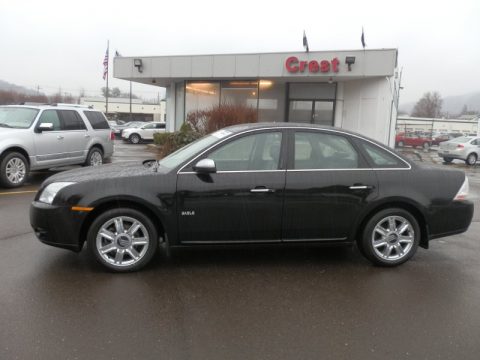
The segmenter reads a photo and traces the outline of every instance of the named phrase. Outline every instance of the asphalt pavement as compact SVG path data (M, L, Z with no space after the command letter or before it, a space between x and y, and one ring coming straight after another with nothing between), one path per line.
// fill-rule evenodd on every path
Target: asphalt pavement
M168 258L161 252L145 270L130 274L113 274L105 271L83 252L79 254L43 245L35 239L28 221L28 207L40 182L54 172L37 173L25 187L14 191L0 189L0 359L395 359L479 359L480 347L480 219L478 211L468 233L432 241L430 250L420 249L412 260L397 268L375 268L361 256L356 248L261 248L234 250L177 251ZM114 161L134 161L154 157L145 146L118 144ZM477 210L480 203L480 182L476 181L479 169L468 169L472 174L471 189Z

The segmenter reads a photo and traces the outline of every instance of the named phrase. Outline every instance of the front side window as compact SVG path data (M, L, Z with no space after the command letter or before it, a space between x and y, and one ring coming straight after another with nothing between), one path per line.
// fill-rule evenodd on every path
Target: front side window
M71 130L86 130L86 127L83 121L76 111L72 110L59 110L60 115L63 123L63 129L68 131Z
M207 158L214 160L218 171L240 171L263 170L275 170L279 169L279 164L282 134L281 132L274 132L272 133L263 133L245 136L234 140L210 153Z
M294 169L350 169L359 167L359 158L357 152L346 138L342 136L319 132L295 132L295 142Z
M61 122L57 112L56 110L46 110L44 111L43 111L38 122L37 126L41 126L40 125L45 123L49 123L53 125L53 131L58 131L62 130Z
M10 107L0 107L0 127L7 128L17 128L24 129L29 128L32 124L39 111L40 110L30 108Z

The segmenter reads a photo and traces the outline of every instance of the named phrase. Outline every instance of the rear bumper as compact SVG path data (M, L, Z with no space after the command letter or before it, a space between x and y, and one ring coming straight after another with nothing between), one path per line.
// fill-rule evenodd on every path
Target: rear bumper
M455 159L465 160L466 158L466 154L462 152L452 151L448 151L440 149L438 151L438 155L439 157L443 157Z
M80 230L87 213L71 211L69 206L55 206L35 201L31 203L30 212L30 222L37 238L42 242L49 245L78 252L82 249L83 242L80 238Z
M433 212L430 221L428 221L429 227L429 240L454 235L467 231L472 221L474 210L474 206L473 202L467 201L452 201L451 205L436 208Z

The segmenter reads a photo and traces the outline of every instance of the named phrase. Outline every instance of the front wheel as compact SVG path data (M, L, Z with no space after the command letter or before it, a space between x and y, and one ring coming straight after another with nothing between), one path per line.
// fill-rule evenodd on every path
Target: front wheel
M26 181L29 169L29 165L25 157L21 153L15 152L11 152L2 157L0 163L0 183L4 186L10 188L18 187L23 185Z
M423 144L423 148L426 152L427 151L430 149L430 143L426 142L424 142Z
M137 134L133 134L131 135L130 135L129 139L132 144L136 144L140 143L141 139L141 137Z
M359 244L362 248L362 252L370 261L376 265L385 266L394 266L402 264L411 258L417 250L420 239L420 228L416 219L408 211L398 208L392 208L379 211L369 220L364 228L362 237Z
M447 157L443 157L444 162L446 163L450 163L454 160L451 158Z
M475 165L475 164L477 160L477 155L473 153L472 153L468 155L465 161L467 165L471 166Z
M404 142L403 141L399 141L398 143L398 147L404 147Z
M88 232L87 239L88 248L99 263L108 268L117 272L125 272L138 270L145 266L152 258L156 251L158 246L158 238L156 229L150 218L138 210L127 208L117 208L105 212L98 216L91 226Z

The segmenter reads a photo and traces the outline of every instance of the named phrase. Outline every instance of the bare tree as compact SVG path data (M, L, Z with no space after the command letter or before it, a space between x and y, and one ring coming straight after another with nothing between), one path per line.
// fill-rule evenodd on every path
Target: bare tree
M421 99L417 102L413 110L411 115L417 117L435 118L440 116L443 102L443 100L438 92L429 92L425 93Z

